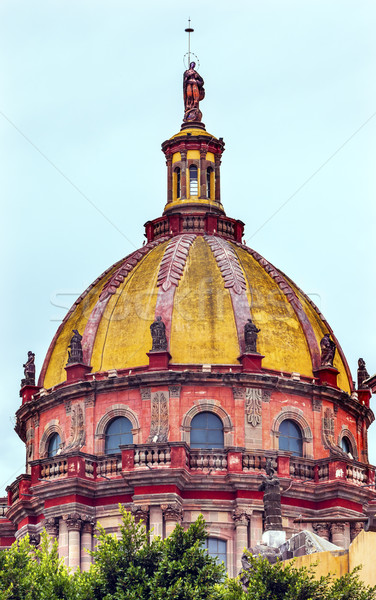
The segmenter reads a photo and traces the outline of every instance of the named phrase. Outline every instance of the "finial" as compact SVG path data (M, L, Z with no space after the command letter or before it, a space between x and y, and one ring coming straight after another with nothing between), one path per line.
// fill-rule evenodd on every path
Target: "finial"
M188 33L188 66L190 63L190 36L194 29L190 27L191 21L190 17L188 20L188 28L184 29L186 30L184 31Z

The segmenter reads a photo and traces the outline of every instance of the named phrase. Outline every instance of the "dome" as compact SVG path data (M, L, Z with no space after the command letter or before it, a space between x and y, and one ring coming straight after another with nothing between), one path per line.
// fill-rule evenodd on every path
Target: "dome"
M165 323L171 357L170 368L192 367L232 365L234 371L240 368L239 358L244 351L244 326L250 317L259 330L256 349L263 357L262 370L286 374L297 373L311 381L320 365L320 341L325 333L332 332L328 324L309 298L285 275L255 251L242 244L218 235L192 232L160 237L118 262L105 272L79 297L59 328L51 344L41 372L39 385L47 389L66 381L67 348L74 328L83 335L84 363L92 365L92 372L107 372L114 369L145 369L152 344L150 325L160 315ZM351 391L351 376L344 356L338 344L333 366L339 371L337 386L347 392Z

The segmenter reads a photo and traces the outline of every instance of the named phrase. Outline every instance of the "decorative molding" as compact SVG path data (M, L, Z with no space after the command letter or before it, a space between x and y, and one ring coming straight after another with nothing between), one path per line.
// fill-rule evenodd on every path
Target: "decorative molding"
M239 387L233 387L232 390L234 399L245 399L245 388Z
M251 515L248 509L238 506L240 507L237 507L233 510L232 517L234 521L236 527L241 526L248 526L248 522L250 521Z
M315 396L312 399L312 410L315 412L321 412L322 408L322 400L319 398Z
M313 529L316 534L321 537L329 541L330 535L330 527L328 523L323 522L313 523Z
M271 398L271 390L263 390L262 397L262 401L265 403L269 403Z
M225 288L232 288L235 293L241 295L246 289L246 283L243 272L240 266L238 257L233 248L223 239L218 237L205 235L204 237L211 249L213 253L225 283Z
M151 388L147 387L145 388L140 388L140 393L142 401L143 400L150 400L151 398Z
M177 384L178 385L170 385L168 389L169 391L169 397L172 398L180 398L181 390L181 385Z
M85 399L85 407L91 407L95 406L96 399L96 395L95 392L91 392Z
M140 428L139 420L135 412L134 412L126 405L120 405L113 405L102 417L99 421L96 428L95 437L98 438L104 438L106 431L107 427L112 420L118 417L125 417L129 419L132 425L132 430L138 431Z
M34 429L39 427L40 420L39 415L39 413L34 413L33 418L32 416L33 425Z
M338 446L341 447L341 441L345 436L348 440L350 444L351 448L351 453L354 458L354 459L358 460L358 452L357 447L356 440L352 432L344 425L343 425L340 433L338 439Z
M71 400L66 400L65 403L65 410L67 415L70 414L71 414Z
M162 392L153 392L151 395L151 418L150 433L147 442L155 442L159 443L168 441L168 431L169 427L168 418L169 414L168 391Z
M45 519L43 525L47 532L50 536L57 537L57 536L59 532L59 522L57 518L55 517L50 517Z
M168 244L161 262L158 276L157 285L159 287L161 286L163 291L167 291L172 286L177 287L182 276L190 248L197 235L194 234L182 234L184 235L177 236L170 240Z
M39 447L39 458L46 458L48 453L48 445L50 437L54 433L58 433L61 439L61 444L60 448L63 449L65 444L65 439L64 432L57 419L52 419L45 427L44 431L41 437Z
M80 514L76 512L68 514L66 521L68 529L69 530L73 530L80 531L81 529L82 523L82 519Z
M161 507L165 521L171 521L181 523L183 516L183 511L181 505L176 502L169 504L161 504Z
M364 528L364 523L362 522L353 522L351 523L350 524L350 537L351 543L355 538Z
M260 426L262 419L262 389L254 388L246 388L246 392L245 397L246 401L245 405L245 409L247 417L247 422L254 427Z

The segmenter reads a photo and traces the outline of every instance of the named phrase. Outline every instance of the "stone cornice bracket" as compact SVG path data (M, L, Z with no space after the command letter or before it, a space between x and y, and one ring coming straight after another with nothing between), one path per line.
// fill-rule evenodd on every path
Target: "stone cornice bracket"
M183 517L183 511L181 506L179 503L175 502L176 503L168 504L161 504L161 508L163 513L164 519L167 521L181 522Z

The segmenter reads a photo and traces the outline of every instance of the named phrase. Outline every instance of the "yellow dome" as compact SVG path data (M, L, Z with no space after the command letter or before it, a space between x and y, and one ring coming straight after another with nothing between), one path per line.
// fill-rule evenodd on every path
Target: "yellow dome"
M113 266L100 277L78 299L59 328L51 344L42 369L39 384L47 389L66 380L67 349L74 328L83 335L84 362L91 365L93 372L138 368L149 365L147 354L152 348L150 325L160 315L165 323L171 357L170 368L174 365L232 365L239 367L238 357L244 352L244 326L250 316L260 331L257 342L257 350L264 356L262 368L279 373L299 373L304 377L313 378L313 371L320 366L320 339L331 329L307 296L289 279L258 254L245 246L216 235L202 235L189 233L167 237L151 242ZM333 365L339 371L338 386L348 393L351 388L350 372L339 345Z

